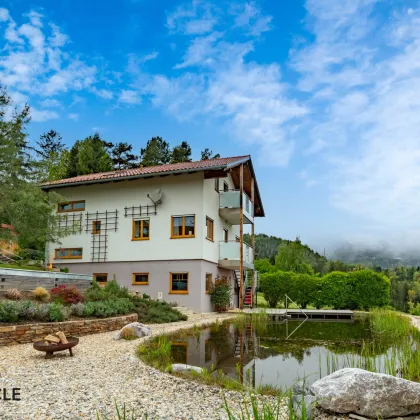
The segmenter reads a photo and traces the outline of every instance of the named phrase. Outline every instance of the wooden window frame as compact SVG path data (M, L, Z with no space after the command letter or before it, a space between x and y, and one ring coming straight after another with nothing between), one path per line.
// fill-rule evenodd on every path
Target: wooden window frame
M169 275L169 294L189 294L189 272L170 272ZM177 274L186 274L187 276L187 290L177 290L173 291L172 288L172 275L176 275Z
M179 215L171 216L171 233L170 238L173 239L195 238L196 228L196 218L195 214L190 214L186 215ZM194 219L194 234L192 235L185 235L185 218L188 217L193 217ZM174 236L173 234L174 230L174 218L182 218L182 230L183 234L178 236Z
M93 273L93 277L95 281L99 284L106 284L108 283L108 273ZM106 276L107 280L107 281L103 282L101 282L97 281L97 276Z
M205 276L205 294L210 294L210 291L212 291L208 289L207 278L208 275L212 276L211 277L211 285L213 285L213 274L211 273L206 273Z
M92 221L92 234L100 234L101 232L101 221L99 220L94 220L96 221ZM99 229L97 229L95 225L97 224L95 223L99 223Z
M143 272L139 273L133 273L132 276L132 285L149 285L149 273ZM136 279L136 275L143 275L147 276L147 282L137 282Z
M85 203L85 200L76 200L78 201L74 201L62 202L58 203L57 208L57 213L63 213L81 211L85 211L86 206L82 209L74 209L74 204L81 203ZM71 205L71 209L67 210L60 210L60 205L69 205L69 204Z
M229 187L228 183L224 182L223 189L224 192L228 192L229 191Z
M214 242L214 220L207 216L206 217L206 239L212 242ZM211 224L211 236L207 235L209 234L209 227L208 223L210 222Z
M55 258L53 258L57 260L60 259L82 259L83 257L83 248L81 247L77 247L79 248L56 248L55 251ZM80 256L71 256L70 253L71 250L80 250L82 251L82 255ZM67 250L67 256L58 256L58 252L63 250Z
M150 218L145 218L143 219L133 219L132 224L132 239L130 240L134 241L149 240L150 238ZM144 221L148 221L149 225L149 236L147 237L143 237L143 223ZM136 238L134 237L135 229L135 223L137 222L141 222L140 225L140 235L142 235L138 238Z

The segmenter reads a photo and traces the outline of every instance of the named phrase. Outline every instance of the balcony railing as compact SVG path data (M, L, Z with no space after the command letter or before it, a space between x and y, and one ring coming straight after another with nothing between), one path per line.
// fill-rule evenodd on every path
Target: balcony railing
M228 191L220 191L219 196L219 204L221 216L224 217L233 224L239 224L240 196L240 190L230 190ZM253 223L253 204L251 200L247 194L243 191L243 215L245 219L243 223Z
M219 264L222 265L228 266L233 268L240 265L240 242L234 241L229 241L225 242L223 241L219 243ZM245 268L253 268L253 248L249 245L247 243L243 243L243 262ZM225 263L222 262L225 261Z

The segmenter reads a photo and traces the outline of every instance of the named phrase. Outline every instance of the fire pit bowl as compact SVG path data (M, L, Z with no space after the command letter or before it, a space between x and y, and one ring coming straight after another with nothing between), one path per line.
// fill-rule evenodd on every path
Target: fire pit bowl
M63 351L68 349L71 357L73 356L72 347L76 346L79 342L79 338L71 336L67 337L68 343L62 344L64 343L53 344L46 342L48 341L42 340L34 343L33 346L35 350L46 352L45 358L48 359L53 357L53 352Z

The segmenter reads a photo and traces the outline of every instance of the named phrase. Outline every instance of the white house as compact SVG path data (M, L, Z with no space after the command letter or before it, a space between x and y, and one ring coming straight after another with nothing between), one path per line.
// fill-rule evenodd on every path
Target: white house
M47 259L55 265L69 268L71 272L93 274L99 283L104 283L114 278L121 284L132 290L192 308L195 312L210 312L212 308L208 291L211 282L220 277L231 279L233 291L232 306L242 306L246 290L250 287L254 277L244 275L245 269L254 270L253 243L246 244L243 240L244 225L249 224L253 242L254 217L264 217L264 212L250 156L241 156L133 169L87 175L50 182L42 186L43 190L56 191L66 200L58 205L59 225L64 228L70 229L73 233L61 239L59 243L48 243Z

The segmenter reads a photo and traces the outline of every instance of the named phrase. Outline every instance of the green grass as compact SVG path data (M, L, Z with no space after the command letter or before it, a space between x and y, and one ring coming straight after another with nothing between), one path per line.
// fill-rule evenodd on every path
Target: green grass
M4 268L19 269L28 270L45 271L45 269L39 266L20 265L16 264L0 263L0 268Z
M412 326L409 318L395 311L383 309L373 309L370 313L371 319L372 331L378 339L394 340L398 340L404 337L409 337L413 331L413 326Z

